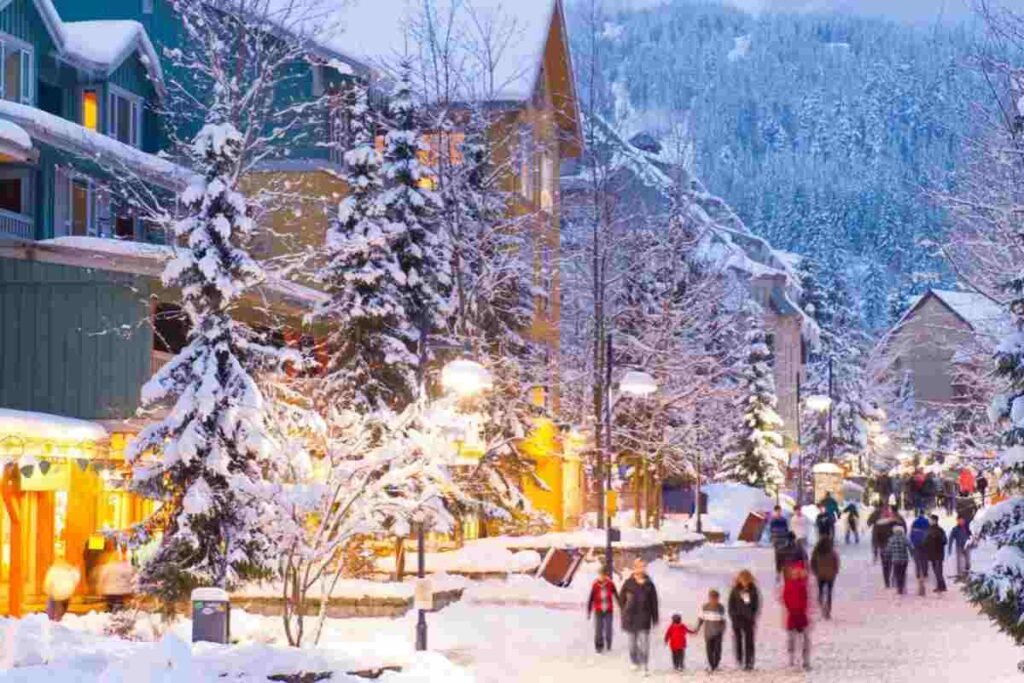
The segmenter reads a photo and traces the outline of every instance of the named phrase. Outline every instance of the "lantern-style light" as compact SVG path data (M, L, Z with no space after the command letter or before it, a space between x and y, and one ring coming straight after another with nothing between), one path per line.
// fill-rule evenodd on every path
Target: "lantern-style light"
M816 412L825 412L832 406L832 399L825 395L811 395L806 400L806 404L808 408Z
M446 390L461 396L471 396L491 389L493 385L491 374L487 369L480 364L471 360L461 359L452 361L443 367L441 377L442 385Z

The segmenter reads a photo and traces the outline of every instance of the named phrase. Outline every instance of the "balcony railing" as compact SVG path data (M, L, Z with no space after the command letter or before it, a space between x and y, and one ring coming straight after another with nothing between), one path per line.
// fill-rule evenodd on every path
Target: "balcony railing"
M34 226L32 217L0 209L0 234L10 235L24 239L34 239Z

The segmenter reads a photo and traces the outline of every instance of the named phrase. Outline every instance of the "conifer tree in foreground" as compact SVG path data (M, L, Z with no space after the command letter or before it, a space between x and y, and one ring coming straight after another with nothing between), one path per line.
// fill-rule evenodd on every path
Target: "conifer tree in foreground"
M407 233L397 230L385 217L382 159L374 144L375 118L367 103L366 84L353 83L345 90L339 119L348 129L348 148L344 154L344 180L350 189L329 226L326 243L327 262L317 275L331 298L318 311L318 316L331 322L328 344L331 351L322 393L331 409L344 409L366 414L387 408L396 409L407 405L416 395L417 354L409 349L416 338L416 332L407 315L405 291L408 279L399 263L395 248L396 239L406 239Z
M996 352L996 373L1006 384L1006 392L995 398L990 408L990 417L1004 428L1001 439L1004 449L997 460L1003 471L999 488L1010 493L1009 498L985 510L971 525L977 541L992 540L998 548L993 564L986 570L972 572L964 588L967 597L1020 645L1024 645L1024 526L1024 273L1020 273L1007 284L1007 289L1012 295L1009 308L1014 320L1014 329L999 345ZM1024 231L1018 230L1018 239L1024 239Z
M401 78L389 105L390 129L386 135L382 169L387 187L382 198L387 230L391 236L398 265L405 279L401 295L401 302L407 319L415 326L417 343L421 333L429 334L445 329L450 308L451 277L450 266L450 243L436 220L437 200L430 186L433 182L430 169L423 165L420 158L425 149L420 129L419 112L413 98L411 65L407 62L402 65ZM417 348L415 343L411 350L416 354Z
M273 361L277 352L253 343L247 330L232 319L232 310L244 293L264 279L263 271L241 246L254 230L246 197L235 188L243 137L231 124L209 122L197 133L192 150L194 168L201 173L179 197L185 215L173 225L176 241L186 245L168 264L163 275L163 285L181 289L183 307L191 325L187 346L143 387L143 407L170 406L168 416L143 430L127 455L134 466L132 486L137 493L163 501L166 526L160 548L142 570L141 584L167 601L182 597L195 585L229 586L248 576L264 574L269 550L263 494L267 475L283 463L267 431L264 399L250 370Z
M761 310L755 305L749 304L745 312L748 326L746 340L749 349L741 377L743 418L735 450L723 458L718 478L739 482L774 492L784 483L788 457L783 447L782 420L778 414L771 351L767 343L761 319Z

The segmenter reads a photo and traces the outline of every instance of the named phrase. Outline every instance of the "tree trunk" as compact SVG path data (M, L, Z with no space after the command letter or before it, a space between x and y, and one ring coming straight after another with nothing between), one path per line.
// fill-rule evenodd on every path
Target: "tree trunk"
M642 517L642 528L649 528L650 508L650 472L649 467L645 459L642 464L642 479L643 491L644 513Z
M400 537L396 539L395 546L395 564L396 568L395 573L395 581L400 582L404 581L405 567L405 552L404 537Z
M636 462L632 478L633 482L634 500L634 526L641 529L642 521L641 516L642 505L641 494L642 496L641 485L641 476L639 464L639 460Z

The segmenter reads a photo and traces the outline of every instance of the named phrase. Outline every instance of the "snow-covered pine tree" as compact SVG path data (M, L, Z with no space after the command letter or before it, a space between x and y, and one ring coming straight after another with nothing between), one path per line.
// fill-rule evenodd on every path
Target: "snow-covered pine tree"
M761 319L762 313L759 307L751 302L746 305L744 317L747 329L746 336L748 351L741 378L741 407L743 416L734 450L723 458L718 475L720 479L734 481L776 492L785 481L788 457L783 447L782 420L777 411L772 354L767 342Z
M169 411L144 430L129 449L135 491L163 502L155 517L135 531L133 541L142 542L159 523L163 534L159 549L141 571L141 588L159 597L169 610L196 584L228 586L253 576L267 576L276 562L276 526L282 519L278 485L294 473L289 452L273 439L293 416L277 413L260 387L271 385L285 362L300 362L300 353L264 346L246 326L233 318L236 305L266 274L246 250L268 213L287 210L294 194L273 178L249 195L239 190L242 177L258 163L287 156L291 141L309 131L315 117L308 116L311 103L289 86L296 64L305 64L315 26L304 4L273 8L264 0L201 2L170 0L183 34L177 48L165 50L169 85L165 112L176 154L189 160L193 175L171 203L163 196L149 216L164 227L176 252L162 276L166 286L179 290L190 328L187 346L146 384L142 392L142 407Z
M185 245L168 264L163 275L163 285L181 289L183 307L191 324L188 345L144 386L142 396L144 408L170 406L167 416L144 429L128 450L128 459L133 465L132 489L147 497L162 500L166 526L160 547L141 572L141 586L167 601L179 600L194 585L232 586L245 577L267 573L271 555L266 529L266 501L261 498L268 474L284 465L267 430L264 399L250 370L264 365L277 352L253 343L247 330L232 319L231 313L241 296L264 278L262 269L242 247L255 228L245 196L237 188L242 136L231 123L210 121L197 133L192 150L193 167L201 174L178 196L185 215L173 225L176 241Z
M1005 287L1012 297L1008 308L1014 320L1014 330L1002 340L996 351L996 373L1005 383L1005 392L995 398L990 408L990 418L1004 428L1001 439L1004 449L997 459L1003 470L999 488L1010 493L1008 499L985 510L971 525L977 540L992 540L998 548L993 564L988 568L971 574L964 588L966 596L1019 644L1024 644L1024 531L1024 273L1019 272ZM1018 240L1024 240L1024 230L1018 227Z
M318 317L329 322L327 374L322 384L321 403L329 413L336 410L351 410L363 415L387 408L401 409L416 397L418 355L409 349L417 336L408 316L404 294L408 279L399 264L395 249L397 237L385 215L382 158L375 146L376 118L368 103L366 83L352 81L342 94L338 113L339 122L347 132L343 178L350 189L329 225L326 241L326 262L317 274L330 298L317 311Z
M405 310L405 317L414 325L416 336L413 341L418 344L422 333L430 334L445 330L450 312L451 277L450 262L451 247L448 236L440 227L437 219L438 201L432 188L436 181L420 159L427 150L423 140L419 110L415 104L412 83L413 74L411 62L406 60L402 63L399 83L389 102L390 128L385 136L382 168L387 188L382 199L388 232L391 236L396 259L405 279L401 292L401 304ZM418 347L414 346L410 350L416 352Z

